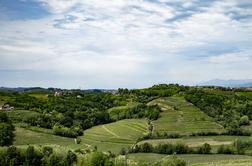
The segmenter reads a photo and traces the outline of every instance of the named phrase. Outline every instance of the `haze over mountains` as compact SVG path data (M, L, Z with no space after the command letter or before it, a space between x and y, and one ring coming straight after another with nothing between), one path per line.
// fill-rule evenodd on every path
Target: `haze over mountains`
M204 82L202 82L195 85L200 86L217 86L226 87L241 88L245 88L252 87L252 79L234 80L232 79L228 80L218 79L215 79ZM0 91L14 91L18 92L31 91L53 91L63 89L65 88L57 88L53 87L49 88L37 87L6 87L2 86L1 88L0 86ZM98 88L92 89L84 89L82 90L89 91L96 91L96 90L109 92L113 92L117 89L105 89L97 87ZM195 86L194 84L193 86Z
M206 82L201 83L198 85L205 86L216 86L231 87L252 87L252 79L236 80L227 80L217 79L213 79L215 80L210 80Z

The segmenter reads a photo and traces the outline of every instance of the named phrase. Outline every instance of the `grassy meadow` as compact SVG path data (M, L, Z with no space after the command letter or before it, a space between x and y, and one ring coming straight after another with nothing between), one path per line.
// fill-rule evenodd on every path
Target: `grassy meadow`
M234 164L239 164L239 166L250 166L252 161L252 157L248 156L240 155L216 155L212 154L208 155L190 154L185 154L187 155L176 155L177 157L185 160L189 166L199 166L203 165L206 166L208 165L213 166L220 165L222 166L222 164L226 166L237 166ZM138 164L148 163L153 164L156 162L163 160L167 158L171 157L171 155L158 154L150 153L137 153L135 154L129 154L127 157L132 160L138 162Z

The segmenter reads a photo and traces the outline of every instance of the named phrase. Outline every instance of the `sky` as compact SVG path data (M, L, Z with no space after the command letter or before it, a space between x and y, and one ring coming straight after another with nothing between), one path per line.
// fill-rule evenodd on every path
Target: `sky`
M141 88L161 83L177 83L191 85L213 79L252 79L252 0L247 0L0 0L0 86L15 87L27 87L31 86L86 89L93 88Z

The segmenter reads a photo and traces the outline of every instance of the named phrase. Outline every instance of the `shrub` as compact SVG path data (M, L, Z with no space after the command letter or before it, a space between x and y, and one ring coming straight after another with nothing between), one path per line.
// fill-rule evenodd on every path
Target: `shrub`
M191 136L214 136L223 134L224 133L220 133L211 131L206 132L208 131L203 131L201 132L196 132L191 134Z
M156 148L156 152L160 154L173 154L174 152L174 146L171 144L159 144Z
M53 152L53 148L48 146L45 146L45 148L44 146L42 150L43 154L43 155L48 156L50 156Z
M242 125L249 125L250 121L249 123L249 117L246 115L245 115L241 117L239 121L239 124Z
M125 155L127 153L125 148L122 148L119 153L121 155Z
M160 144L154 147L151 144L147 143L143 143L145 144L137 145L133 147L129 150L129 153L134 153L141 152L148 153L152 152L162 154L174 154L172 153L183 154L192 153L193 150L186 145L184 144L179 143L177 144L169 144L171 143L164 144Z
M211 150L211 146L209 144L205 143L198 149L198 153L201 154L210 154Z
M93 166L100 166L109 165L110 161L109 162L109 157L103 153L101 152L94 152L91 157L90 165Z
M68 151L67 154L65 161L66 165L69 166L73 165L73 163L77 161L77 155L71 151Z
M235 152L233 148L229 146L222 145L217 149L217 153L220 154L234 154Z
M140 145L141 152L143 152L148 153L153 151L153 146L152 145L148 143L143 143L145 144Z
M76 140L76 144L80 144L81 142L81 138L77 137Z
M38 152L36 152L33 146L29 146L26 150L25 157L25 164L23 165L29 165L27 166L34 165L41 165L41 160L43 156Z
M59 135L61 136L75 138L81 134L82 135L83 133L80 128L74 128L76 127L72 128L68 128L60 125L54 125L53 130L53 131L55 135Z
M165 160L161 163L161 166L186 166L186 162L182 159L178 158L177 157L173 155L174 156L172 156Z
M174 149L175 153L180 154L185 154L189 153L191 149L186 145L181 143L176 144L174 145Z

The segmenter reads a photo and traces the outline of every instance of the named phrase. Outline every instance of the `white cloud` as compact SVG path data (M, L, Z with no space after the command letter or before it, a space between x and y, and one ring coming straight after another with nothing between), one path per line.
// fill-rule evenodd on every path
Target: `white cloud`
M252 64L252 55L251 57L249 53L252 51L249 52L247 51L245 52L241 52L229 53L216 56L212 56L208 58L208 61L212 63L229 64L237 63L242 64Z
M194 1L172 1L162 0L154 2L138 0L39 0L50 10L51 15L35 20L0 20L0 50L1 54L0 69L6 69L42 71L57 73L63 77L76 76L77 80L83 77L90 87L96 81L106 84L111 84L110 87L117 86L115 79L130 85L136 79L141 78L142 84L173 80L184 82L196 82L202 79L229 77L235 72L237 77L249 77L248 73L252 70L247 64L251 62L252 20L243 20L234 19L236 15L245 16L251 14L251 10L240 7L240 1L218 1L208 2L208 5L200 5L204 2ZM216 75L217 69L223 74ZM235 63L235 69L229 69ZM178 3L174 7L171 3ZM186 18L180 15L186 14ZM95 79L91 79L92 75Z

